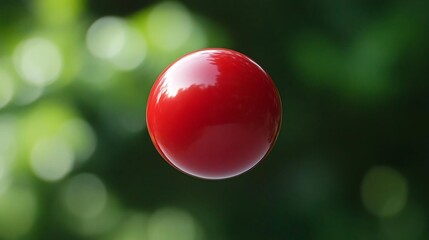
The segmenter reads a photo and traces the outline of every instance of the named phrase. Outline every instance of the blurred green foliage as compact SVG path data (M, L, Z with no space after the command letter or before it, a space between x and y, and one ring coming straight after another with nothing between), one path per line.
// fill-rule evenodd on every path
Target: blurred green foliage
M0 5L0 239L81 239L114 240L314 239L427 240L428 199L427 186L429 166L429 86L428 79L429 3L422 1L349 1L329 0L287 1L275 0L199 1L195 0L171 1L1 0ZM151 86L162 70L171 62L186 53L205 47L233 48L251 57L268 71L277 85L283 100L284 121L278 143L266 160L246 174L229 180L209 181L189 177L170 167L157 153L149 139L145 125L145 105Z

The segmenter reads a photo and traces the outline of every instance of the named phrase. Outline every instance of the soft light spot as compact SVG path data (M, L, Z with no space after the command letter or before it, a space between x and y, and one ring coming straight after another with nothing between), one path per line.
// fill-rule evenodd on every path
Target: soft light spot
M20 76L28 83L35 86L46 86L57 80L63 68L63 61L61 52L53 42L47 39L41 38L31 38L21 43L16 49L14 55L14 64Z
M0 109L4 107L10 102L14 95L14 85L12 79L10 75L4 71L0 69Z
M132 70L138 67L142 63L146 56L146 42L142 34L136 28L129 25L124 19L117 17L110 17L101 18L94 22L92 26L89 29L87 35L87 45L91 53L98 58L109 60L113 65L122 70Z
M361 188L362 198L365 207L372 213L380 217L390 217L399 213L405 207L408 192L406 180L399 172L392 168L384 166L378 166L370 169L364 177Z
M70 106L57 99L56 101L44 101L32 106L20 119L20 138L21 152L28 152L28 156L38 142L43 139L60 138L62 143L68 145L68 143L59 133L62 126L71 119L76 118L76 114Z
M120 208L118 203L114 202L111 197L109 197L102 211L101 211L95 216L91 218L81 218L81 226L80 233L84 235L94 235L106 232L117 226L121 222L123 215L122 217L122 212ZM77 224L74 220L71 224Z
M416 206L407 207L401 213L391 218L384 219L381 223L381 233L389 240L401 240L405 239L410 240L414 240L425 239L424 235L426 228L427 217L426 217L424 209Z
M158 48L166 51L170 51L178 49L188 41L194 28L194 22L189 12L182 4L175 2L165 2L155 6L150 12L148 16L147 23L148 39Z
M146 56L147 49L146 42L143 36L135 27L127 26L125 38L125 43L119 52L113 58L112 56L111 62L118 68L122 70L132 70L138 67L142 63Z
M0 163L0 196L6 192L9 188L11 184L12 180L12 179L8 171Z
M92 174L85 173L75 176L68 181L64 189L64 192L62 197L63 203L67 211L73 215L79 218L93 218L102 212L106 205L107 197L107 191L102 181L96 176Z
M146 122L141 120L144 119L144 114L143 116L140 114L122 114L120 117L119 115L117 120L119 125L126 131L130 133L136 133L142 131L146 125L145 126Z
M59 135L63 137L63 138L70 146L72 148L78 162L82 162L88 159L94 153L96 146L96 137L94 132L90 125L85 121L81 119L73 119L64 123L59 131Z
M51 138L49 139L45 139L38 141L31 151L31 158L30 156L32 170L38 177L46 181L57 181L61 179L67 175L71 170L73 166L74 159L74 155L72 150L70 146L60 138Z
M168 240L172 239L179 240L192 240L196 239L197 232L196 227L196 223L193 217L189 213L184 211L180 209L172 208L165 208L157 211L153 214L149 220L148 227L148 232L149 240Z
M148 240L148 225L147 227L148 222L148 218L149 217L144 214L140 213L134 213L129 216L127 216L123 223L113 236L113 240Z
M102 59L111 59L118 55L124 47L126 43L127 31L127 23L121 18L108 16L110 17L104 17L97 20L92 24L88 31L86 40L87 46L91 53L95 56Z
M66 205L67 204L63 204L63 217L61 218L68 228L74 232L80 235L88 237L102 234L106 232L110 235L112 235L111 230L116 229L124 219L122 209L119 203L112 195L108 194L106 202L104 208L98 213L95 216L87 218L83 218L74 214L70 212ZM63 194L60 199L65 200ZM66 193L63 190L62 194ZM108 238L111 240L113 238Z
M0 195L7 190L11 182L11 169L15 161L18 149L17 126L15 117L11 115L0 115Z
M79 16L80 16L84 9L84 0L60 0L62 1L54 0L34 0L34 7L35 13L38 18L42 23L50 25L54 25L56 26L61 25L70 24L78 20Z
M34 223L36 217L37 209L37 200L34 191L27 187L14 185L10 187L7 191L0 195L0 239L29 239L27 238L22 238L25 234L29 232Z
M9 166L15 158L17 153L18 140L17 137L17 126L16 122L17 118L11 115L0 115L0 161Z
M16 94L14 101L15 104L24 106L32 103L41 97L43 93L43 88L41 87L27 86L20 86Z

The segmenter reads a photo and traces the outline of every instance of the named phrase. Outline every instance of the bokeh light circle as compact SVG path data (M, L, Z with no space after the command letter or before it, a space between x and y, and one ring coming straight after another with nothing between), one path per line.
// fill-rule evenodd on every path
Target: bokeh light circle
M97 58L108 60L116 67L121 70L133 70L141 64L145 58L147 49L146 42L143 36L136 28L132 26L123 19L118 17L108 16L107 17L103 17L95 21L90 27L87 33L86 41L89 51Z
M79 218L91 218L97 216L105 207L107 200L107 191L105 186L101 180L96 176L92 174L86 173L82 173L70 179L67 183L64 189L64 192L62 197L63 203L68 212L75 216Z
M103 17L95 21L90 27L87 33L86 41L88 48L93 55L99 58L104 59L110 59L116 56L121 50L124 46L126 42L126 23L122 18L116 17L108 16L110 17Z
M363 180L361 188L362 199L365 206L370 212L379 217L390 217L399 213L404 207L407 201L408 189L406 180L399 172L392 168L385 166L377 166L370 169L366 174Z
M14 95L14 85L12 77L6 72L0 69L0 109L6 106L12 99Z
M168 240L172 239L179 240L192 240L196 239L197 233L197 225L195 219L187 212L183 210L175 208L162 208L157 211L153 214L149 220L148 225L148 234L150 240Z
M94 131L89 124L85 121L79 118L75 118L67 121L62 125L59 131L59 134L70 146L72 148L75 155L78 163L86 161L95 152L97 140Z
M29 239L27 238L23 238L31 229L35 222L37 214L37 202L36 194L33 189L28 186L19 184L14 184L6 191L0 195L0 239Z
M31 38L19 44L14 53L14 61L15 67L19 75L28 83L35 86L46 86L57 80L61 73L63 66L63 58L61 52L54 42L44 38Z
M157 48L167 51L176 50L188 41L194 28L194 22L188 10L182 5L176 2L167 2L156 5L150 12L147 19L147 25L148 37Z
M47 181L56 181L61 179L67 175L71 171L73 167L74 157L74 153L71 148L69 144L60 138L50 138L48 139L43 139L38 141L31 151L31 155L30 159L33 172L40 178Z

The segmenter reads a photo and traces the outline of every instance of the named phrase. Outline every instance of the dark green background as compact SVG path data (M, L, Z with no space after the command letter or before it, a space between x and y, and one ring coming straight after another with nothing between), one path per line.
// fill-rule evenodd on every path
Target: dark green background
M323 0L291 1L271 0L205 1L189 0L172 3L188 12L207 40L201 46L193 43L192 35L183 46L170 51L157 48L138 21L155 8L172 2L126 0L88 1L72 20L62 23L43 21L43 14L56 13L47 0L22 1L2 0L0 4L0 67L14 79L17 91L25 95L24 88L32 88L22 78L13 60L20 42L33 37L51 38L63 55L63 71L55 82L43 88L41 96L25 106L12 99L0 111L0 126L5 116L18 132L13 143L6 136L1 144L9 143L19 149L7 169L7 187L0 194L0 239L103 239L134 240L185 239L179 224L187 219L194 224L192 239L216 240L250 239L306 239L319 240L354 239L419 240L428 239L429 104L429 3L424 1L355 1ZM158 154L152 144L143 122L147 95L157 76L168 63L199 47L227 47L246 54L258 63L271 75L279 90L283 104L283 125L276 145L270 155L251 171L235 178L219 181L200 180L183 174L168 165ZM39 139L37 134L24 132L30 129L44 128L37 124L44 121L44 114L51 112L55 122L61 111L87 122L97 138L96 150L86 162L78 164L61 179L47 181L35 174L31 166L32 138ZM108 61L92 56L85 42L87 30L95 20L104 16L121 17L141 30L147 41L147 56L140 66L130 71L115 69ZM69 212L62 201L62 194L71 180L83 173L93 173L104 185L115 206L116 215L83 217ZM102 230L91 232L98 221L110 218L114 222ZM88 195L74 198L77 205L94 200ZM47 2L47 9L37 10L38 2ZM140 216L133 227L128 227L133 216ZM28 203L35 212L27 216ZM137 124L137 130L128 131L131 124ZM28 227L22 227L23 218L29 221ZM26 202L23 192L31 195Z

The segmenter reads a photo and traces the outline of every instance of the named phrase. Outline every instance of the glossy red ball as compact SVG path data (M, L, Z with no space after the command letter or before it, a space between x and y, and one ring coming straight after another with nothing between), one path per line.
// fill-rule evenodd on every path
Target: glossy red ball
M252 168L269 153L275 142L279 132L282 116L281 101L277 88L268 74L258 65L248 57L235 51L226 49L204 49L186 55L174 62L164 70L155 83L149 96L147 108L147 125L150 136L157 150L166 161L179 170L190 175L207 179L223 179L238 175Z

